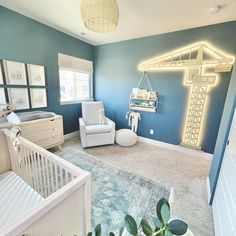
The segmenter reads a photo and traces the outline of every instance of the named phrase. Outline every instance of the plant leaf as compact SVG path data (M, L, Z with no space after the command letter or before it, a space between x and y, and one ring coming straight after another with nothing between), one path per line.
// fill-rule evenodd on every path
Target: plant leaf
M92 232L90 232L86 235L88 236L92 236Z
M164 204L165 205L169 208L170 211L170 206L168 202L165 198L163 198L159 200L156 206L156 214L158 218L163 224L165 223L163 217L162 219L161 210Z
M96 226L94 230L95 232L95 236L101 236L101 224L100 224L96 225Z
M164 236L173 236L173 235L169 230L165 230Z
M163 227L163 225L161 221L156 217L153 217L153 222L158 229L159 227L159 229Z
M163 204L161 208L161 215L162 219L165 224L170 220L170 209L168 205L167 204Z
M110 231L109 236L115 236L115 235L112 231L111 233Z
M119 231L119 236L122 236L124 231L124 227L121 227Z
M131 235L136 236L138 232L137 225L137 224L133 217L129 215L126 215L125 218L125 227L126 229Z
M143 232L146 236L151 236L153 233L153 231L150 225L146 219L142 219L141 224L141 225Z
M176 220L172 220L168 225L168 229L172 234L180 236L178 235L182 235L186 233L188 228L188 226L185 222L181 220L175 219Z
M156 232L160 230L160 228L156 227L154 232Z

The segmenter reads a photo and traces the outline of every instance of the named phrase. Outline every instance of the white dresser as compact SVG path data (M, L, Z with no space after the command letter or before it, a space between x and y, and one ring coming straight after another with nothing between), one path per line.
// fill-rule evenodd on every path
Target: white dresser
M22 122L19 125L22 131L22 137L23 137L42 147L46 149L57 146L61 149L61 145L64 141L63 122L63 117L59 115L55 115L54 117L46 118L39 119L30 121ZM0 129L9 128L12 126L7 123L1 123L0 125Z

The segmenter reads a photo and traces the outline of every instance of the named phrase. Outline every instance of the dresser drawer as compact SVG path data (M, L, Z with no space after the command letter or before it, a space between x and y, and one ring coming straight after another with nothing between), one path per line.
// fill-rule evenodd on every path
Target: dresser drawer
M25 124L20 125L22 132L22 136L24 136L26 137L32 134L38 133L39 132L46 131L50 129L61 128L62 130L62 119L51 119L53 120L48 120L44 121L31 123Z
M51 128L46 130L42 130L38 132L35 132L27 135L26 136L24 132L22 132L22 137L23 137L33 142L37 142L48 138L51 137L61 135L63 135L63 132L62 127L54 127L56 128Z
M61 144L63 141L62 135L56 135L58 136L53 136L49 138L48 138L40 141L34 142L38 145L44 148L48 148L54 146L58 145L56 144Z

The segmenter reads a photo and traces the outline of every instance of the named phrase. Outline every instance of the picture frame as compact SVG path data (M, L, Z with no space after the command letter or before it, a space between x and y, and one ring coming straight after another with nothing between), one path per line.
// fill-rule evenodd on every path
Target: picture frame
M1 64L0 62L0 85L3 85L4 84L3 77L3 76Z
M0 88L0 111L4 110L2 109L6 107L6 99L5 92L4 88Z
M47 107L47 98L46 89L44 88L30 88L31 104L32 108L42 108Z
M8 90L9 102L17 109L15 110L29 109L30 107L29 101L28 90L27 88L8 88Z
M3 62L6 79L6 83L10 85L27 85L26 73L25 68L25 64L20 62L13 61L9 61L5 60Z
M45 86L45 71L44 66L31 64L27 64L27 69L29 80L29 85L36 86Z

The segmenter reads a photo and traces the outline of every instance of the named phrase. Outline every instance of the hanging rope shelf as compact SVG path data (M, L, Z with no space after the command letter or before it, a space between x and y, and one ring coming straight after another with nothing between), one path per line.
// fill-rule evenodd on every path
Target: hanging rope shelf
M147 72L144 72L136 88L133 88L132 92L130 96L130 110L134 110L150 112L155 112L157 111L158 103L158 96L157 91L155 91L154 87L149 77L148 76ZM149 88L148 90L143 88L143 86L146 79Z

